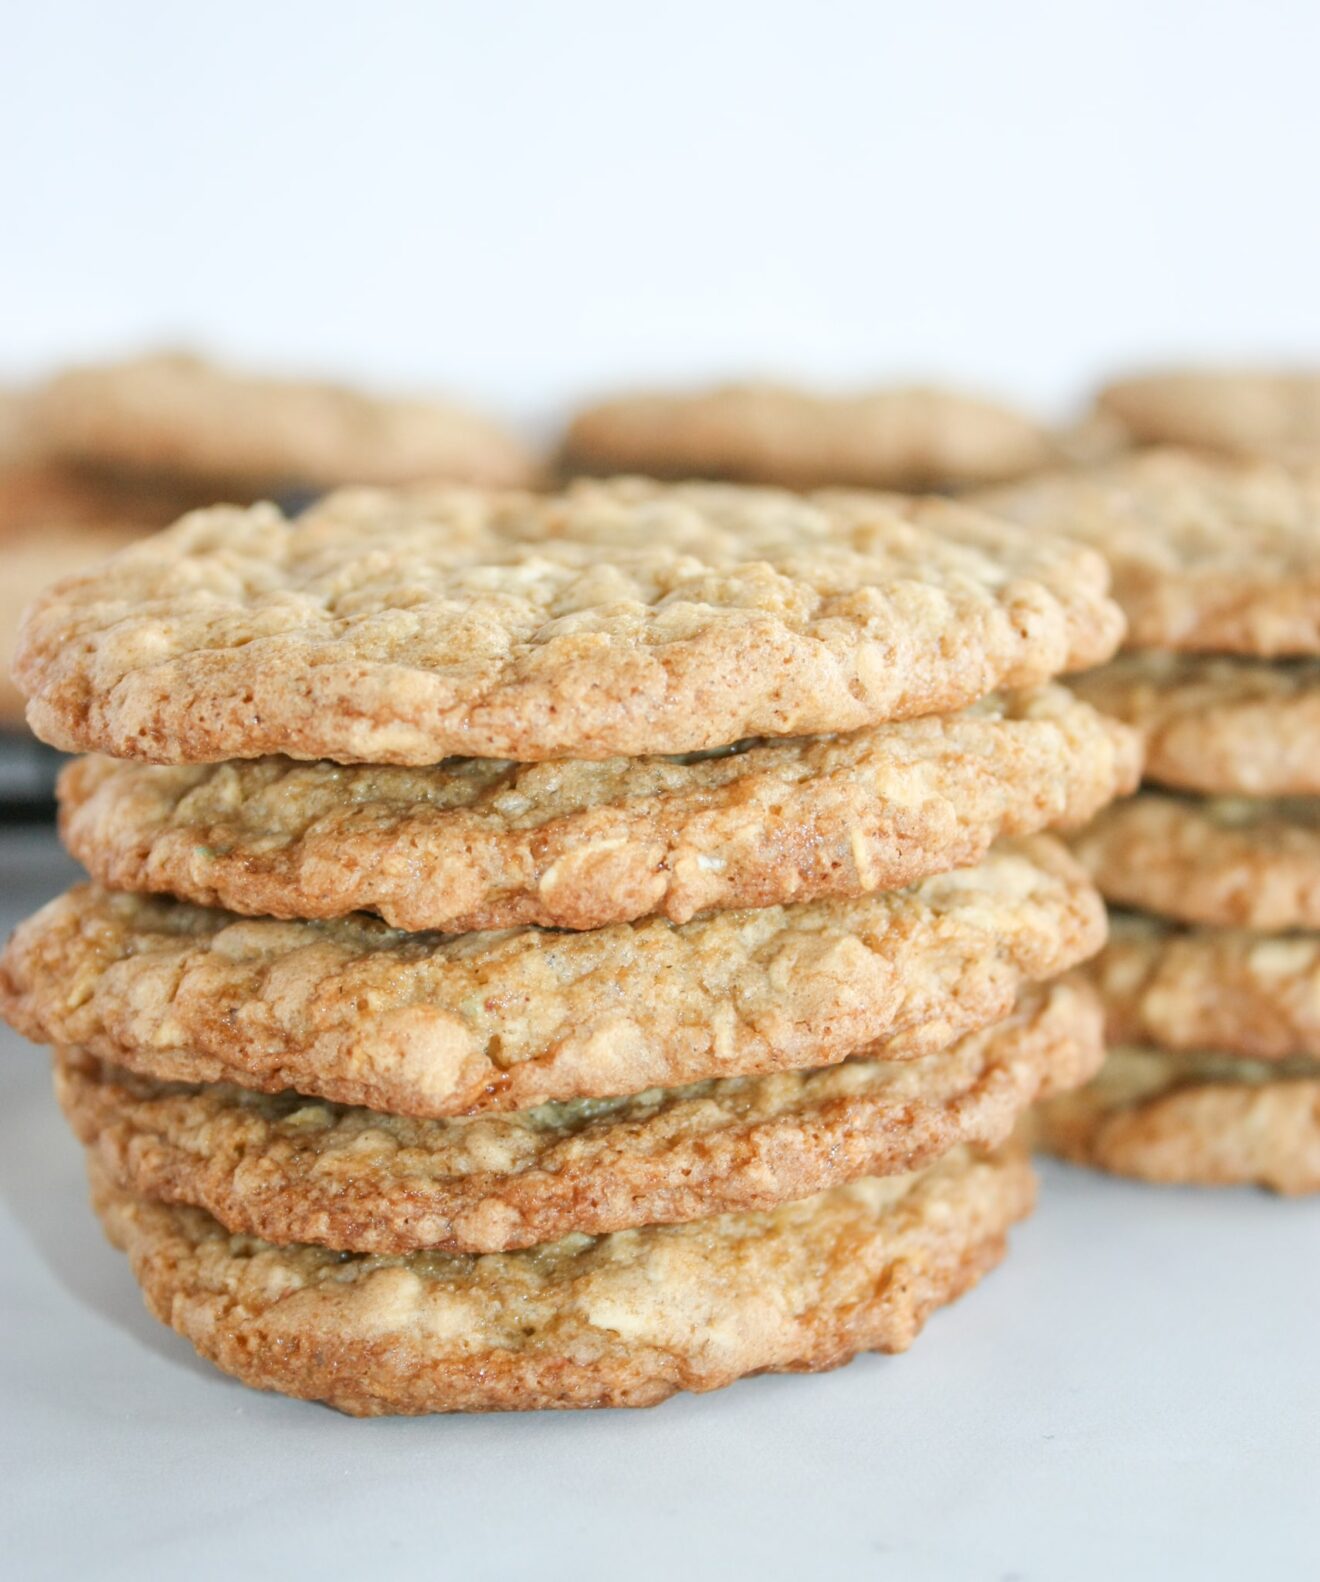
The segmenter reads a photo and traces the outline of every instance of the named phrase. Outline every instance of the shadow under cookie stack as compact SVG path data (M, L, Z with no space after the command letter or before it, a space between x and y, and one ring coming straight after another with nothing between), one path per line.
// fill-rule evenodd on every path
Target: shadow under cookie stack
M1113 905L1111 941L1090 970L1105 1002L1111 1052L1095 1083L1043 1105L1038 1117L1041 1142L1062 1156L1149 1181L1212 1185L1250 1182L1292 1194L1320 1189L1320 474L1269 463L1154 450L1092 473L1031 482L985 496L985 503L1026 525L1069 533L1106 551L1129 623L1130 653L1075 684L1082 697L1138 729L1145 743L1146 783L1139 796L1107 809L1075 843L1075 851ZM1222 393L1212 381L1185 381L1201 406L1222 409ZM1270 387L1276 410L1290 390Z
M0 998L15 1027L54 1048L60 1102L87 1151L95 1206L158 1316L239 1379L359 1413L643 1404L759 1371L827 1369L866 1349L897 1350L1002 1256L1007 1229L1031 1208L1034 1181L1013 1127L1030 1103L1089 1078L1103 1054L1095 995L1065 973L1102 944L1104 912L1094 886L1046 827L1079 825L1136 779L1137 738L1050 680L1109 658L1122 630L1099 556L946 502L629 482L578 485L563 495L344 491L288 522L272 507L206 510L45 595L26 620L17 670L39 735L84 757L63 773L63 838L94 876L19 927L0 966Z

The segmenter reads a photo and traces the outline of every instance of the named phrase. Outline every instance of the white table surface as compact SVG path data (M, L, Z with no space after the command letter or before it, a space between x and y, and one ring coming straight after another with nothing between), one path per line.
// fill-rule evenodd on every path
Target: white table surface
M422 1577L553 1579L868 1576L904 1578L1053 1579L1302 1577L1320 1569L1315 1496L1320 1462L1320 1202L1286 1202L1252 1192L1160 1191L1049 1167L1037 1216L1017 1232L1008 1262L957 1307L937 1315L906 1357L865 1358L830 1376L749 1380L713 1396L677 1399L653 1411L356 1422L323 1408L251 1393L213 1370L146 1314L125 1262L105 1244L86 1206L79 1154L56 1113L42 1056L8 1032L0 1034L0 1516L0 1576L17 1578ZM0 904L4 929L63 885L72 869L43 830L0 833Z

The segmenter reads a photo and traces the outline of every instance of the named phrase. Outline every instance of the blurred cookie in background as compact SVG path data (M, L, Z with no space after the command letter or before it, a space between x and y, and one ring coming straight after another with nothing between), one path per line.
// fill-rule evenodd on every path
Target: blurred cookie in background
M205 487L209 498L240 503L354 483L394 485L435 479L501 487L532 483L538 469L532 452L500 424L439 398L379 396L336 384L267 376L221 366L189 352L169 352L63 371L34 393L31 422L38 443L61 462L115 477L167 476Z
M1136 445L1179 445L1237 456L1266 459L1301 467L1320 465L1320 371L1255 369L1227 370L1206 369L1149 373L1116 381L1101 389L1096 400L1095 415L1121 424Z
M560 463L567 473L602 475L634 472L662 478L712 478L806 489L851 486L926 492L1016 479L1063 460L1051 433L1028 416L1006 406L952 390L923 387L896 387L846 394L826 394L767 383L742 383L695 391L623 395L584 409L569 423Z

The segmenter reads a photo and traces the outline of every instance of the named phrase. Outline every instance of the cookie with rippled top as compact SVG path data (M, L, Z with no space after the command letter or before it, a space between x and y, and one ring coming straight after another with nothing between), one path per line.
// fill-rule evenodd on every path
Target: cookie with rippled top
M910 1345L931 1312L965 1292L1004 1255L1007 1230L1033 1207L1034 1179L1024 1155L1011 1149L988 1157L958 1149L922 1173L862 1180L764 1213L733 1215L593 1237L574 1235L521 1252L470 1257L427 1252L388 1256L353 1255L232 1236L206 1213L133 1195L111 1185L92 1162L93 1202L110 1239L126 1253L151 1310L218 1366L252 1386L324 1402L353 1415L653 1405L680 1390L707 1391L756 1372L829 1370L868 1350L900 1351Z
M526 929L455 936L401 933L360 914L332 923L244 919L182 903L76 887L19 926L0 961L0 1005L14 1026L39 1042L77 1047L146 1075L275 1091L286 1089L400 1114L441 1116L635 1093L648 1088L833 1063L864 1051L874 1058L915 1058L1009 1014L1021 988L1056 975L1097 950L1105 934L1104 905L1081 869L1054 839L1038 835L996 847L978 867L930 878L905 891L747 911L716 911L678 926L657 918L578 933Z
M421 1121L284 1094L267 1096L224 1085L167 1084L135 1076L71 1049L56 1058L56 1085L65 1116L117 1185L140 1195L204 1208L232 1232L372 1253L505 1251L559 1238L773 1207L866 1176L917 1170L958 1145L998 1146L1033 1100L1077 1086L1097 1071L1103 1055L1101 1009L1093 990L1076 980L1026 992L1011 1017L928 1057L900 1063L857 1059L819 1070L720 1080L612 1100L583 1100L519 1113Z
M1278 797L1320 794L1320 662L1303 659L1272 663L1233 658L1134 652L1072 682L1075 691L1100 710L1133 726L1142 738L1147 778L1169 788L1212 795Z
M115 363L69 369L54 376L31 397L31 426L38 443L56 460L111 476L162 477L188 481L215 498L248 500L302 490L318 491L348 483L393 485L417 481L451 480L494 486L519 486L533 481L538 467L527 447L496 422L439 399L385 397L325 382L268 377L224 367L188 353L161 353Z
M1120 639L1123 619L1106 594L1108 571L1093 550L1017 529L955 503L840 494L815 498L713 485L674 487L627 481L580 485L556 497L453 489L405 492L343 491L289 521L271 506L197 513L122 555L95 578L64 580L28 612L14 669L35 731L53 745L154 762L209 762L271 755L395 765L430 765L454 755L534 760L688 753L749 739L849 730L962 707L1000 687L1027 687L1108 658Z
M1084 970L1099 991L1105 1007L1108 1036L1112 1043L1156 1046L1174 1052L1213 1050L1241 1058L1280 1061L1298 1057L1320 1057L1320 934L1304 932L1277 935L1241 929L1180 926L1138 914L1114 914L1108 945Z
M1065 535L1103 551L1112 569L1114 594L1129 620L1129 647L1264 657L1320 656L1320 472L1300 474L1274 464L1233 461L1175 451L1152 451L1093 468L1079 468L976 494L975 503L1029 529Z
M1271 931L1320 928L1320 798L1189 798L1148 792L1104 810L1071 845L1109 902L1183 922Z
M1320 467L1320 371L1241 369L1155 373L1114 381L1097 395L1097 412L1115 421L1139 444L1174 444L1247 457L1267 458L1292 467Z
M1223 1055L1179 1054L1141 1046L1112 1049L1098 1078L1083 1088L1051 1099L1031 1114L1032 1134L1039 1147L1072 1161L1148 1182L1191 1185L1260 1185L1291 1196L1320 1191L1320 1064L1312 1060L1286 1063L1238 1060Z
M483 930L530 924L586 930L659 912L678 923L711 908L757 907L898 888L981 859L995 838L1083 823L1113 796L1133 789L1140 767L1136 733L1098 714L1058 685L1035 693L993 697L958 714L894 723L845 737L762 743L716 757L564 762L531 766L469 758L421 769L299 764L286 758L171 768L88 757L68 766L60 779L61 832L66 845L96 878L114 888L171 895L248 914L314 919L365 909L404 929Z
M1049 465L1059 455L1051 437L1038 423L1007 407L951 390L914 387L829 395L769 384L737 384L702 391L617 397L577 413L566 434L563 465L567 471L601 475L635 473L657 477L721 479L802 489L843 486L920 491L988 483L1021 476Z

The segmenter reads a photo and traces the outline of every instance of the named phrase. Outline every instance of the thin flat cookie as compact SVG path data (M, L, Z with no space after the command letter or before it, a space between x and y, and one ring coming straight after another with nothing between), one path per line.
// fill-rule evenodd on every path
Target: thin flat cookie
M1230 658L1133 653L1074 681L1074 689L1097 708L1135 727L1144 741L1146 778L1172 788L1212 795L1298 796L1320 794L1320 662L1299 660L1271 664Z
M432 1116L530 1108L546 1102L622 1095L720 1077L830 1064L864 1051L874 1058L915 1058L1008 1015L1023 986L1052 977L1098 949L1105 931L1103 904L1080 868L1050 836L998 846L977 868L933 877L906 891L760 910L715 912L680 926L656 919L575 934L529 929L457 936L400 933L364 916L317 923L246 919L181 903L77 887L18 926L0 963L0 1008L18 1030L40 1042L77 1047L129 1069L168 1080L227 1081L268 1092L286 1089L398 1114Z
M1107 570L1094 551L1015 529L954 503L842 494L814 499L714 485L679 487L627 481L579 485L560 497L445 489L400 494L346 490L288 522L273 506L200 512L122 555L98 577L63 581L28 614L15 667L34 731L53 745L155 762L211 762L281 753L297 758L400 765L434 764L451 755L533 760L689 753L753 738L844 731L961 707L1000 687L1026 687L1108 658L1121 636L1121 614L1106 596Z
M123 1072L73 1050L59 1053L55 1083L67 1119L116 1184L138 1195L204 1208L228 1229L280 1243L309 1242L357 1252L394 1253L430 1248L456 1253L508 1251L579 1232L598 1234L648 1224L681 1222L725 1212L763 1210L857 1179L917 1170L960 1144L995 1147L1008 1137L1022 1111L1039 1097L1078 1085L1096 1072L1103 1056L1101 1011L1093 992L1076 982L1028 992L1012 1017L930 1057L899 1063L858 1060L812 1071L729 1079L622 1099L547 1106L519 1114L422 1121L332 1105L293 1094L265 1096L226 1086L169 1085Z
M915 387L831 396L767 384L742 384L696 392L621 396L580 412L571 423L565 443L566 470L598 474L636 473L663 478L713 478L802 489L849 486L917 491L1003 481L1041 469L1057 458L1050 436L1036 422L1006 407L953 391Z
M314 919L370 910L398 929L461 932L525 925L589 929L659 913L680 923L707 909L757 907L901 888L932 874L977 863L996 838L1082 824L1114 796L1132 790L1140 770L1137 735L1091 710L1062 687L993 698L958 715L899 722L846 737L757 745L716 757L516 765L494 760L461 760L426 769L351 767L275 759L167 768L88 757L66 767L59 785L63 842L97 880L112 888L166 894L251 915Z
M590 1237L577 1234L527 1251L474 1257L428 1252L389 1257L355 1255L231 1236L204 1212L128 1195L90 1167L94 1205L111 1240L126 1252L152 1312L187 1338L203 1356L251 1386L324 1402L355 1415L655 1404L679 1390L706 1391L752 1373L833 1369L865 1350L905 1350L932 1311L970 1288L1003 1254L1007 1230L1031 1210L1035 1184L1026 1158L1014 1150L983 1159L960 1150L918 1175L866 1179L775 1210Z
M1291 1196L1320 1191L1320 1065L1310 1063L1282 1073L1276 1064L1230 1060L1224 1057L1173 1054L1141 1047L1112 1049L1099 1078L1084 1088L1052 1099L1032 1113L1032 1136L1040 1147L1069 1160L1149 1182L1194 1185L1260 1185Z
M163 475L207 485L212 496L249 499L299 488L323 489L346 483L385 484L447 480L497 486L518 486L532 481L537 467L527 448L498 424L441 400L384 398L328 383L263 377L221 367L189 354L158 354L120 363L71 369L56 376L31 398L32 426L44 448L56 458L110 474Z
M1267 1061L1320 1056L1320 933L1273 935L1235 929L1183 928L1132 914L1118 914L1112 919L1110 944L1086 969L1104 1001L1109 1042L1153 1046L1171 1051L1217 1050L1235 1057Z
M1026 527L1069 536L1103 551L1112 568L1114 595L1129 619L1129 647L1276 657L1320 655L1320 472L1305 477L1278 466L1227 461L1176 452L1146 452L1093 469L1075 469L976 495L976 503Z
M1117 420L1138 443L1184 445L1238 456L1267 458L1289 466L1305 467L1320 464L1320 373L1299 371L1238 369L1157 373L1115 381L1100 392L1096 410Z
M1188 798L1147 792L1105 810L1071 845L1108 901L1182 922L1267 931L1320 929L1320 798Z

